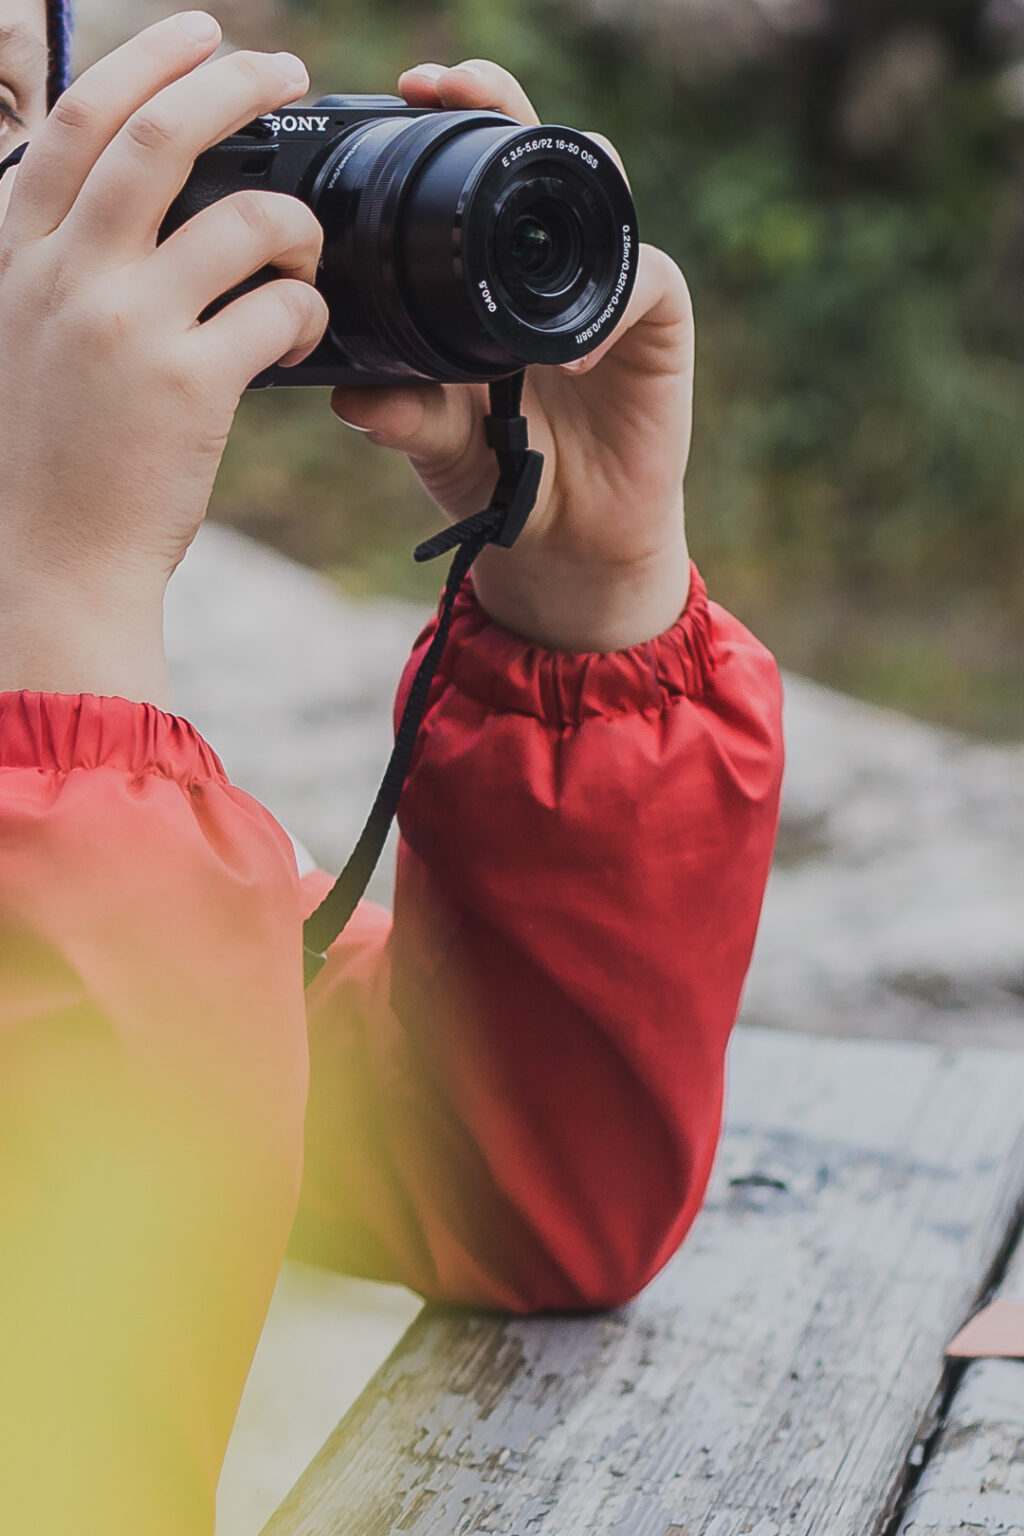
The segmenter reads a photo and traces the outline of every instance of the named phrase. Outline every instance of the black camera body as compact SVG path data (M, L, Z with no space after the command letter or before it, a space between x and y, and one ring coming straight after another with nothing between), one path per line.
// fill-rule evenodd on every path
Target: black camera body
M269 370L251 386L381 385L405 382L484 382L509 375L530 364L560 364L584 356L607 337L621 317L635 282L639 245L633 201L619 167L598 143L568 127L525 128L499 112L456 112L410 107L399 96L332 96L258 120L201 156L164 224L162 239L218 199L247 188L290 194L309 204L324 228L324 246L317 283L331 311L327 336L311 357L297 368ZM276 274L266 271L220 300L218 307Z

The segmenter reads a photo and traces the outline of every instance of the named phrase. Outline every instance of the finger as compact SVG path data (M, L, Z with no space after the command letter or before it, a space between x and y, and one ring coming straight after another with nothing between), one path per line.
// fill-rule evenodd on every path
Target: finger
M443 107L452 110L497 110L526 125L537 125L540 120L524 89L509 71L491 61L471 59L452 67L425 65L406 72L399 78L399 89L410 105Z
M317 290L307 283L291 280L276 280L238 298L194 333L206 364L219 374L230 379L240 395L255 376L277 363L292 367L310 354L323 338L328 319L327 304Z
M180 312L183 319L192 321L220 296L263 269L271 266L281 277L314 283L323 239L323 228L308 206L291 196L248 189L220 200L189 221L143 263L145 285Z
M627 333L642 325L647 328L652 345L652 356L644 363L650 372L656 372L658 355L665 358L665 371L676 373L680 368L680 357L687 355L692 359L693 343L693 319L690 295L684 276L676 263L664 251L649 245L641 245L639 251L637 280L621 320L610 336L584 358L559 366L559 371L572 376L584 375L594 370L606 355L621 343Z
M460 459L472 439L475 423L471 390L434 385L419 387L337 388L332 395L332 410L347 424L365 433L373 443L405 453L414 464L440 464Z
M213 53L222 37L217 21L201 12L191 12L156 23L84 73L58 101L47 121L33 141L20 173L8 217L8 232L19 238L39 238L53 231L67 215L97 159L134 112L160 90L193 70Z
M623 161L618 151L609 139L601 133L587 130L585 136L602 148L615 163L627 184L631 188L628 175Z
M216 60L165 88L132 115L99 159L65 224L75 240L100 243L107 248L116 241L129 256L151 249L168 208L183 186L198 155L256 118L298 98L309 88L306 67L291 54L272 55L241 52Z
M441 105L436 88L436 79L448 72L448 66L431 62L419 65L402 73L398 81L399 90L409 105L436 108Z

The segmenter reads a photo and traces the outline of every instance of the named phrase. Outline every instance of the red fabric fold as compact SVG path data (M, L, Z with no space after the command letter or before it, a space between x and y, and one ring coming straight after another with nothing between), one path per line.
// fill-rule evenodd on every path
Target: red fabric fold
M531 715L559 729L574 727L586 719L661 710L679 697L700 698L715 668L707 588L696 566L692 566L689 599L676 624L662 635L640 645L611 653L574 653L554 651L520 637L492 620L480 605L468 577L456 601L451 639L439 671L440 679L484 704L492 712ZM417 641L417 652L427 644L435 626L433 619Z
M211 782L228 782L220 759L189 722L152 706L113 696L49 694L30 692L0 693L0 768L32 768L60 774L79 769L114 768L136 777L150 772L176 781L183 787Z

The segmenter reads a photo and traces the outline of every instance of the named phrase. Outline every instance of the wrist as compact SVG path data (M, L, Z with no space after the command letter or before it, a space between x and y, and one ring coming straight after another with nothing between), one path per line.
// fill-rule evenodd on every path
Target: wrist
M120 697L170 710L171 694L164 650L162 592L100 595L50 586L8 596L0 611L0 692L23 691Z
M668 545L652 554L621 562L587 561L561 554L544 543L506 550L487 546L478 558L472 576L476 598L489 617L511 631L550 650L579 654L617 652L648 642L672 628L687 605L690 587L690 561L685 539L681 534Z

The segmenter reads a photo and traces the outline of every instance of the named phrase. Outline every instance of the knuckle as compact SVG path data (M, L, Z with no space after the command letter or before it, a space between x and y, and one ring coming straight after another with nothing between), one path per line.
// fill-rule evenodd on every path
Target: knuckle
M283 307L289 335L297 340L308 339L323 329L327 320L327 306L321 295L309 285L292 281L278 284L281 291L278 296Z
M137 34L132 41L133 50L151 60L161 62L174 53L180 34L176 29L174 33L165 25L157 25L146 28Z
M237 193L232 196L229 203L231 211L244 227L246 233L262 243L268 241L275 235L277 227L269 200L274 195L251 190Z
M297 328L303 328L310 323L314 314L319 308L320 296L310 287L295 281L284 281L279 284L277 296L289 322Z
M324 229L317 217L309 207L295 199L291 199L296 205L294 213L299 244L303 253L315 259L319 258L324 243Z
M66 262L52 257L41 265L36 259L32 263L30 295L26 306L21 285L24 269L16 259L17 251L9 266L12 282L17 281L23 312L41 325L55 321L63 327L68 321L74 326L78 310L80 284Z
M511 77L492 61L480 58L472 58L461 61L454 69L467 71L478 82L482 82L492 93L506 86Z
M176 125L166 116L151 105L134 113L126 125L125 131L129 139L140 148L147 152L161 152L174 145L177 137Z
M95 299L90 303L81 303L72 310L69 319L76 341L87 347L92 355L101 358L108 358L121 351L134 329L134 319L130 307L124 299L110 297L105 300Z
M100 104L82 88L72 88L59 97L51 112L51 118L60 128L77 133L88 133L98 125L101 114Z
M241 76L244 83L260 90L265 90L272 75L272 64L268 55L252 50L241 50L231 55L230 63L237 74Z
M324 229L318 216L308 204L296 197L289 197L288 201L293 205L295 216L299 224L303 226L311 238L323 239Z
M131 42L132 51L151 65L164 66L179 56L181 35L179 29L159 24L148 27L137 35Z
M298 256L318 255L323 239L323 231L319 221L308 206L295 197L252 190L236 194L232 200L237 216L242 220L250 237L263 245L281 252L294 249Z

